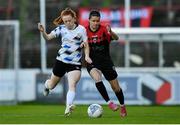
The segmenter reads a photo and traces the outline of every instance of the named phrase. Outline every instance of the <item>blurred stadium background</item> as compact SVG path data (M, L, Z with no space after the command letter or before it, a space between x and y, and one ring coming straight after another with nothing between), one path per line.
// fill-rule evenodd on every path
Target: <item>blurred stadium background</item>
M61 10L66 7L70 7L76 11L78 15L78 20L80 24L86 25L88 14L90 9L97 8L102 12L102 23L110 23L113 29L120 37L119 41L113 41L111 44L111 55L116 67L119 75L118 77L125 95L125 100L128 105L150 105L154 104L163 105L175 105L180 104L180 27L180 0L5 0L0 0L0 86L0 104L15 104L32 101L58 104L56 103L64 104L67 88L66 79L65 77L48 98L43 97L42 93L44 81L49 77L53 63L60 45L57 39L50 42L46 42L42 39L38 30L37 29L37 23L40 22L46 24L47 32L50 32L54 27L52 23L53 19L56 18ZM82 77L78 85L76 99L75 103L80 104L84 104L97 103L104 104L104 102L97 91L93 82L87 72L85 68L83 70ZM117 100L111 89L109 84L105 82L112 99Z

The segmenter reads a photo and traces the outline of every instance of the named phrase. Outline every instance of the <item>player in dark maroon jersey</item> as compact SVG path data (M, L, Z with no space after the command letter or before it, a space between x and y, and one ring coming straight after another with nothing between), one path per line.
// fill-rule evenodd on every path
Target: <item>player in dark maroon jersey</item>
M123 92L119 85L119 83L117 79L117 73L115 69L109 53L109 45L112 39L113 40L117 40L119 39L117 35L112 31L110 26L109 25L105 26L101 25L100 22L100 12L96 10L92 10L89 15L89 26L86 27L88 39L90 50L90 58L92 59L93 63L91 64L87 64L87 69L90 75L95 82L96 83L96 87L104 99L108 104L109 108L113 110L113 111L117 111L119 108L116 104L111 101L109 97L106 89L103 83L102 78L102 74L103 74L106 80L109 81L110 84L118 99L120 103L120 115L121 117L125 117L127 114L124 102L124 97Z

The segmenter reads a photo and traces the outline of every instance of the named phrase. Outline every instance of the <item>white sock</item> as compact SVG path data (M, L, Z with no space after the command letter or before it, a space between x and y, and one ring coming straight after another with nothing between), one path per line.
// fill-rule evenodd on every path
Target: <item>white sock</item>
M67 93L66 100L66 107L68 104L68 106L73 104L73 103L75 96L75 91L70 91L70 89Z
M45 85L46 88L49 89L48 82L48 80L46 80Z

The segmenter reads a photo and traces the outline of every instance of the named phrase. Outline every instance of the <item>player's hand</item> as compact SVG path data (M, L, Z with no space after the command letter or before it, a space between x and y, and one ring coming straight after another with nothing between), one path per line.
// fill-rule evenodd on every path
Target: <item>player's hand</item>
M111 26L109 24L105 24L106 28L109 33L111 32Z
M91 58L89 56L85 56L85 59L87 63L91 64L92 62Z
M86 47L86 43L84 42L82 42L80 46L81 48Z
M44 32L44 28L42 24L40 23L38 23L38 28L40 32Z

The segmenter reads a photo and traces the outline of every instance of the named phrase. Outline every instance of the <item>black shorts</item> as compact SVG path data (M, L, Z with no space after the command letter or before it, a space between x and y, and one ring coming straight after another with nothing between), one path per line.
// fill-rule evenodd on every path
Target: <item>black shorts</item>
M109 81L112 80L116 79L118 75L115 69L113 62L109 59L110 60L107 60L99 62L94 62L91 64L87 64L87 70L90 74L91 69L96 68L101 71L105 78L105 79Z
M69 64L63 62L58 60L56 60L54 65L53 68L53 74L56 76L60 77L64 76L65 73L68 72L75 70L80 70L81 72L81 65Z

